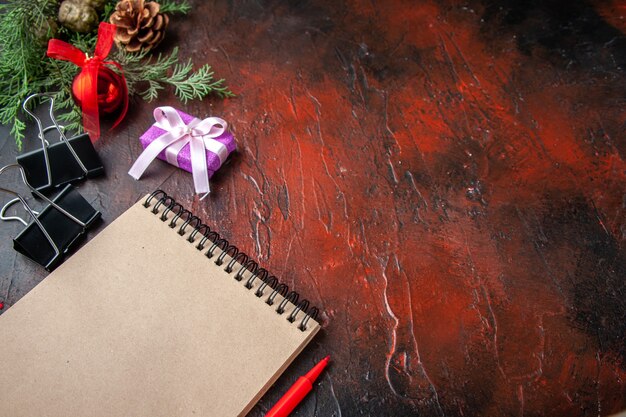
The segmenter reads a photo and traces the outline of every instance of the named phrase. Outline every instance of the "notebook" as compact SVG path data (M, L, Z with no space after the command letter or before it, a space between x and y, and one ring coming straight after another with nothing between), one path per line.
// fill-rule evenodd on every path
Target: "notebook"
M114 221L0 317L0 417L40 417L245 416L259 399L321 328L315 319L317 311L261 268L161 190L145 197Z

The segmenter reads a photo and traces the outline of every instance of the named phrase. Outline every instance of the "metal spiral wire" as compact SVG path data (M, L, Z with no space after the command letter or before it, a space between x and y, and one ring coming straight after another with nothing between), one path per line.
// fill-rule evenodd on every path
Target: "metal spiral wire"
M163 222L167 221L170 212L175 213L167 225L173 229L178 228L177 233L182 236L186 234L188 227L191 231L186 239L190 243L194 243L199 235L203 236L194 247L199 251L203 251L208 247L204 254L207 258L213 258L219 248L220 252L214 262L217 266L222 266L227 255L231 258L223 269L226 273L231 274L236 271L234 278L238 281L242 281L243 275L247 270L251 273L243 287L247 289L252 289L257 278L261 283L255 292L256 297L263 298L271 290L264 302L270 306L274 305L276 297L280 294L283 299L275 309L276 313L280 315L284 314L289 303L296 307L287 315L287 321L294 323L301 312L304 314L297 328L304 332L310 319L316 320L319 310L315 307L309 308L309 300L299 300L299 294L295 291L290 291L287 285L279 282L279 280L247 255L223 238L218 233L202 222L200 218L194 215L162 190L156 190L148 196L143 204L144 208L150 208L153 201L156 201L150 212L157 215L161 206L165 207L158 218ZM241 266L238 268L234 267L237 262Z

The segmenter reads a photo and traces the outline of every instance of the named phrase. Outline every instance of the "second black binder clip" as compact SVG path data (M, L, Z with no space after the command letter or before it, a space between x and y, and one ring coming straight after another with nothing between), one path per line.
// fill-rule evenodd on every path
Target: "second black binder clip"
M22 179L34 195L42 199L46 203L45 207L38 212L33 210L22 195L13 190L1 187L0 190L16 196L0 210L0 219L5 221L18 220L26 226L13 240L15 250L23 254L43 266L46 270L51 271L62 262L63 258L79 240L96 222L101 217L101 213L93 208L72 185L66 185L52 200L45 196L28 182L24 169L19 164L11 164L0 169L0 175L11 168L19 168ZM19 201L32 218L30 223L16 216L6 216L7 209Z
M29 96L23 103L23 110L36 120L39 132L38 136L41 142L41 148L21 155L17 157L17 162L24 170L27 180L32 187L41 192L47 192L82 179L95 177L104 174L104 167L88 135L85 133L68 139L65 135L64 129L58 124L53 113L54 105L54 95L46 93L40 93ZM50 104L49 113L52 125L44 128L41 119L34 114L28 107L28 103L35 98L47 98ZM45 134L55 129L59 136L59 142L51 144L46 139Z

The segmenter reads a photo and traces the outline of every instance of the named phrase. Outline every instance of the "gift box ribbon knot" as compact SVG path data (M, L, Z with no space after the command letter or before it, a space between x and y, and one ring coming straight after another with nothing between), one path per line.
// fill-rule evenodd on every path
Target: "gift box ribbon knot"
M206 151L214 153L219 159L219 165L214 171L222 165L230 154L225 144L215 139L221 136L226 132L227 124L223 119L216 117L209 117L202 120L194 118L186 124L174 107L164 106L155 108L154 113L155 122L153 126L157 127L165 132L152 141L139 156L128 173L135 179L139 179L150 164L161 152L165 151L166 161L173 165L179 167L178 156L182 149L188 144L190 145L190 155L191 167L196 193L204 194L203 198L210 192L209 181L209 170L206 157Z

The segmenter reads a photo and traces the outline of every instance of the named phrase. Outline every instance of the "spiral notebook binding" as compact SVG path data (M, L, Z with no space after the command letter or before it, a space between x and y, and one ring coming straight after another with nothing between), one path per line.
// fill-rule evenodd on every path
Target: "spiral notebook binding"
M243 286L249 290L253 288L258 279L261 283L255 292L255 296L262 298L266 296L265 303L269 306L275 306L276 298L279 294L283 298L274 310L279 315L286 315L286 319L292 323L296 322L300 313L304 314L298 326L301 331L306 331L309 319L315 320L319 312L318 308L314 307L309 308L309 301L305 299L299 301L300 295L295 291L290 291L287 285L279 282L278 278L268 272L246 254L240 251L236 246L231 244L218 233L202 222L200 218L196 216L161 190L156 190L147 197L143 204L144 208L150 208L152 202L156 201L150 212L157 215L161 206L165 207L159 218L163 222L167 221L171 211L174 215L169 221L168 226L173 229L178 228L177 233L183 237L190 227L191 232L186 240L210 259L216 257L214 263L219 266L223 266L224 271L230 274L235 273L233 278L241 282L247 270L251 273ZM291 312L287 312L287 307L290 302L295 307ZM225 256L231 256L228 262L224 267ZM272 289L268 296L268 287ZM183 223L177 223L183 218Z

